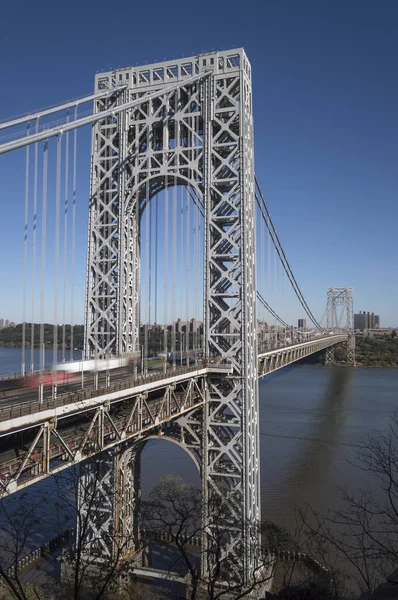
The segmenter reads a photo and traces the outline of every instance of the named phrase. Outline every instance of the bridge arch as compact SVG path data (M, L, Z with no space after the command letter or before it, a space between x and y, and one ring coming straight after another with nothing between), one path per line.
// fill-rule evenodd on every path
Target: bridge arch
M164 433L160 436L154 433L147 435L145 439L126 446L122 445L116 453L115 460L118 475L115 481L117 488L116 496L118 500L115 505L116 511L116 529L125 541L126 547L133 550L139 547L140 539L140 523L142 464L142 454L149 441L168 442L180 448L190 457L198 473L201 474L200 456L195 454L182 440L177 439L179 426L172 425L172 431Z
M203 206L202 200L203 192L200 185L195 180L180 173L177 174L171 173L151 175L143 180L132 189L126 203L126 214L131 215L135 213L138 199L140 220L146 204L150 201L157 195L166 189L170 190L175 187L184 187L190 190L194 193L194 197L190 194L194 203L198 205ZM148 196L147 192L148 187Z
M185 215L186 223L190 220L190 232L192 237L194 224L193 212L188 205L196 207L198 224L203 234L198 237L198 246L204 245L203 211L203 194L199 171L186 172L186 168L169 166L164 173L144 173L144 177L135 176L136 182L128 191L124 209L124 233L121 241L123 252L118 273L120 281L120 305L118 330L118 354L137 353L139 349L140 323L143 319L150 322L150 301L144 301L144 291L148 286L148 279L151 275L151 258L146 255L151 255L155 237L164 240L164 222L169 218L171 224L172 215L180 214L180 208L176 209L175 203L183 202L187 207ZM160 229L156 223L155 236L152 231L154 226L150 218L150 203L159 195L159 201L156 205L156 212L159 216ZM164 265L165 255L160 252L156 268L163 273L168 271ZM191 305L191 315L200 320L202 319L202 302L198 302L199 309L195 315ZM185 245L187 245L187 234L178 228L175 234L180 241L185 236ZM187 192L182 191L180 200L176 199L175 193L180 197L179 187ZM172 320L185 316L172 314ZM164 202L166 193L170 194L168 203ZM203 282L203 275L201 271L198 281ZM170 266L175 262L170 255L169 260ZM202 300L203 294L202 287L198 292ZM185 253L189 255L189 248L185 247ZM168 249L171 255L171 239ZM177 260L181 260L181 252ZM169 217L164 213L168 210ZM188 295L183 291L184 298ZM187 218L190 211L191 217ZM149 314L144 314L147 309Z

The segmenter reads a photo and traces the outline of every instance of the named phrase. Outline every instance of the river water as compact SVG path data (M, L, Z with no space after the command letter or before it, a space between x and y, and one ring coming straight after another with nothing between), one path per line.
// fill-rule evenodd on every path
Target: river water
M366 442L367 436L388 430L391 417L398 408L398 369L373 369L300 365L292 365L265 377L259 382L260 408L261 480L262 517L287 526L292 522L295 505L303 507L308 501L315 509L324 512L339 505L339 489L348 486L352 491L373 482L365 481L363 472L350 465L356 445ZM147 443L142 456L142 481L144 495L164 474L178 474L188 482L200 485L200 478L190 458L180 447L162 439ZM10 349L0 348L0 373L17 371L20 366L20 349ZM28 488L34 494L39 493L41 485L48 487L52 485L48 482ZM51 363L52 354L49 350L48 358Z
M340 498L339 489L347 488L353 491L369 486L374 487L375 482L365 478L364 473L349 463L355 458L356 445L365 443L368 436L387 431L393 414L398 408L398 369L374 369L301 365L292 365L265 377L259 382L260 414L260 441L262 517L289 527L293 523L295 506L304 507L307 502L315 509L323 512L338 507ZM181 449L167 442L156 441L144 449L142 467L143 487L146 492L162 474L174 473L193 483L200 485L200 480L191 461Z

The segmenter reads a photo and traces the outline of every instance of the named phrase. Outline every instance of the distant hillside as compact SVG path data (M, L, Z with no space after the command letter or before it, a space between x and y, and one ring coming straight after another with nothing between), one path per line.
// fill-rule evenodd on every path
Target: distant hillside
M7 347L22 347L22 324L19 324L14 327L3 328L0 332L0 346ZM74 347L79 349L83 348L84 330L84 325L75 325L73 328L74 333L73 335L74 339L73 343ZM46 323L44 326L44 335L45 347L49 348L53 346L53 325ZM40 328L39 324L35 324L34 329L34 343L35 347L39 347L40 341ZM71 325L67 324L65 327L65 337L66 345L70 347ZM26 346L30 346L31 338L31 325L26 323ZM62 326L58 326L57 339L59 348L62 346L63 332Z
M356 339L356 361L359 366L363 366L398 367L398 338L385 335L376 338L357 336Z

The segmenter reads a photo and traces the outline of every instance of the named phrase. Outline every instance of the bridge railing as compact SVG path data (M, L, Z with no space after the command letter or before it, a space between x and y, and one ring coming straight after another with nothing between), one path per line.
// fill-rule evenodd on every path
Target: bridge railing
M326 333L323 335L311 335L307 337L300 339L293 340L288 343L284 343L284 341L278 342L271 346L267 343L261 344L260 342L258 345L258 353L272 352L273 351L287 349L301 344L305 344L309 342L314 342L321 341L326 339L335 337L337 335L344 335L344 332L334 332L330 333Z
M282 549L270 549L265 547L261 547L261 554L264 556L269 556L271 559L278 560L285 562L291 562L302 563L306 565L313 571L328 574L330 573L329 569L310 554L297 551ZM142 540L147 543L150 541L155 541L166 544L173 543L173 537L170 532L164 531L148 530L142 529L141 534ZM200 535L185 535L183 538L185 543L195 547L200 548L202 544L202 540Z
M155 382L194 372L199 370L203 371L228 374L232 372L231 362L225 361L219 362L208 360L200 364L190 366L169 368L165 371L161 370L145 375L133 376L99 387L92 387L70 392L62 392L41 401L37 400L23 400L23 394L27 392L25 388L20 389L17 394L9 393L4 393L3 398L9 400L9 404L0 406L0 422L56 408L63 405L74 404L108 394L149 384ZM293 343L277 345L270 348L268 344L258 348L259 354L287 349L311 342L321 342L326 339L335 337L343 334L332 332L322 336L311 336L305 340Z
M6 406L0 406L0 421L5 421L10 419L35 413L69 404L78 403L82 401L101 396L126 389L137 387L154 382L172 378L179 375L188 374L202 369L199 365L194 367L176 368L165 373L163 371L158 373L136 378L132 377L118 382L112 383L108 386L102 386L98 388L92 388L60 394L55 398L50 398L39 403L39 400L22 402L15 403L16 396L13 403Z

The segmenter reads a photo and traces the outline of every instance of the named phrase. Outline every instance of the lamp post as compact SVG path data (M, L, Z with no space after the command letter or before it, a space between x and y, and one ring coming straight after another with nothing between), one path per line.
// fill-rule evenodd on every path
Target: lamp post
M83 362L84 358L84 350L82 350L81 357L81 385L82 391L84 388L84 366Z

